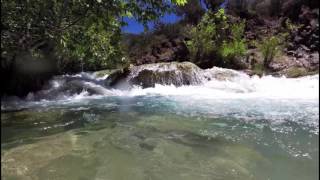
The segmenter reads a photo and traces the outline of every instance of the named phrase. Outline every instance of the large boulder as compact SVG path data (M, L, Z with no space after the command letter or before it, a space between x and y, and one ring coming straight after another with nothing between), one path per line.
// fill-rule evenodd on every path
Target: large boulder
M153 87L157 84L170 85L180 86L185 85L194 85L199 84L203 81L202 71L199 67L192 63L188 62L180 62L182 63L174 62L169 63L160 63L148 64L137 66L133 66L126 68L122 70L119 70L111 74L106 80L106 85L109 86L119 88L129 87L134 85L138 85L144 88Z

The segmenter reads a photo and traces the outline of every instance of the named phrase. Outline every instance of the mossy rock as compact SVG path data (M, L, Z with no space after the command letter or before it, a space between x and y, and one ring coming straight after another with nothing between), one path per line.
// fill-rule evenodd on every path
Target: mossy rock
M305 68L299 67L292 67L287 70L285 75L290 78L295 78L297 77L309 75L309 73Z

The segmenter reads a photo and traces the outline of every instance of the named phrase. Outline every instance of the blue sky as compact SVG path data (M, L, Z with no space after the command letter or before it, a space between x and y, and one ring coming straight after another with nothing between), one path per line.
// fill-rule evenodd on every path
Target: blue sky
M122 31L124 32L138 34L144 31L144 29L143 25L138 22L133 18L127 18L127 17L123 20L129 25L122 27ZM167 14L160 18L160 21L166 23L172 23L176 22L182 18L178 16L172 13L173 14ZM153 22L149 22L148 25L148 26L151 30L154 26L154 24Z
M144 31L144 29L143 25L138 22L133 18L124 17L124 21L129 25L122 27L122 32L138 34ZM177 16L176 14L172 13L171 14L167 13L162 17L160 19L161 22L166 23L174 23L180 20L182 17ZM149 29L151 29L154 27L154 23L153 22L149 22L148 25ZM220 7L224 8L227 2L227 0L225 0L224 3L221 4ZM201 3L202 7L206 9L204 2L201 0Z

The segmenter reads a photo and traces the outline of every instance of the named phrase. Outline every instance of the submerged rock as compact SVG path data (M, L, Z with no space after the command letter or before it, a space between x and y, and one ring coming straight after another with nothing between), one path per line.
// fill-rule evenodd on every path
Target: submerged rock
M111 74L106 80L106 86L120 87L136 85L142 86L144 88L153 87L157 84L170 85L180 86L185 85L193 85L200 84L203 78L202 74L202 70L194 64L189 62L184 62L180 63L176 62L169 63L163 63L147 64L138 66L134 66L117 71Z

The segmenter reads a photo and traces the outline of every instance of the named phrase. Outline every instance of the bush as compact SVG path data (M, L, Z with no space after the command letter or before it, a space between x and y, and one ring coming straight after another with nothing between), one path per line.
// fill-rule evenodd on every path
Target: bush
M224 57L226 60L231 59L238 56L242 56L246 54L247 49L245 41L243 38L245 24L246 23L242 22L238 24L233 24L231 27L231 32L232 40L231 40L228 42L224 41L221 47L220 53L222 57Z
M280 35L277 36L272 36L264 38L261 42L257 44L257 46L259 50L262 54L264 58L264 60L263 62L265 67L269 67L268 66L272 61L276 55L278 55L283 47L283 37Z
M195 60L203 58L206 56L215 49L215 45L213 40L212 39L216 34L216 25L212 23L205 24L208 14L206 14L203 21L200 22L196 27L192 28L189 34L191 38L191 40L187 41L186 44L188 49L190 53L191 60Z
M228 60L238 56L242 56L245 55L247 49L244 41L240 40L242 41L233 41L228 43L224 41L224 43L222 45L220 52L223 58L224 56L225 60Z
M245 24L244 22L236 23L230 26L228 22L228 18L225 14L224 10L220 9L215 13L209 11L204 15L202 19L198 25L192 28L189 34L190 40L186 42L189 51L191 56L191 60L203 60L207 58L213 57L217 57L221 59L225 63L237 56L243 56L246 51L246 44L243 36Z

